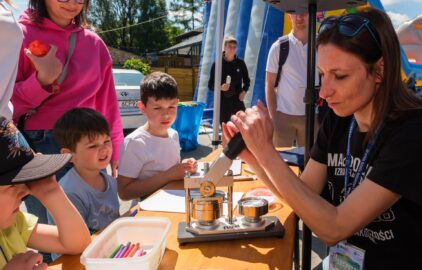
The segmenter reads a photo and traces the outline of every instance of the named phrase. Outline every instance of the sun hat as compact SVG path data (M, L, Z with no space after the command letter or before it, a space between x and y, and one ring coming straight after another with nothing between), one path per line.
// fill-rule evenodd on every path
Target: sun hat
M0 185L13 185L38 180L53 175L65 165L70 160L71 156L70 154L56 154L52 155L34 154L24 137L11 121L3 117L0 117Z

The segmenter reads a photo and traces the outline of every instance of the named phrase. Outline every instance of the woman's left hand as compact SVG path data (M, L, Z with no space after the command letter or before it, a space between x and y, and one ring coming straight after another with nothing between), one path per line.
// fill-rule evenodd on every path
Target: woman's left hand
M268 111L259 99L257 106L253 106L252 108L247 108L245 112L240 111L231 117L231 121L241 133L247 147L258 160L264 156L268 148L275 149L272 142L273 132L273 125L269 115Z
M228 122L226 123L222 123L222 144L224 148L230 140L239 132L232 122ZM249 164L253 164L257 163L257 161L253 154L246 148L239 154L239 156L238 157L245 162Z

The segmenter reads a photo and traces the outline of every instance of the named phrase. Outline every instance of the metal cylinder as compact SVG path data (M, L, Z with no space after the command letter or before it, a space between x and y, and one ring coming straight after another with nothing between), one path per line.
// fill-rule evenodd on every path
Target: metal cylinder
M190 214L190 201L191 199L190 194L190 190L191 189L187 188L185 190L185 203L186 219L186 226L189 227L190 227L190 223L191 219Z
M192 217L196 219L200 222L208 222L213 221L217 219L221 216L222 210L222 199L220 198L201 198L197 199L194 199L193 203L192 204Z
M238 204L239 206L239 213L249 220L252 220L259 219L259 217L268 213L268 202L264 199L260 198L256 198L250 197L251 198L246 198L239 200Z

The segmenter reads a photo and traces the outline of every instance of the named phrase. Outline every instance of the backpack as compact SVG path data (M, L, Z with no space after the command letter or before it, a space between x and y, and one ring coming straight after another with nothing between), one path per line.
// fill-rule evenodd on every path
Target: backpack
M286 35L279 38L278 41L280 44L280 51L279 55L278 68L275 84L275 88L277 88L281 77L282 66L284 65L287 59L289 51L289 39L288 35ZM325 100L321 99L317 93L316 101L316 105L317 107L319 112L318 117L319 122L321 123L326 114L329 110L328 106ZM317 87L317 91L319 91L319 87ZM320 77L320 81L321 83L321 79Z
M287 34L286 36L279 37L278 41L280 44L280 50L279 54L278 69L275 84L275 88L277 88L280 80L281 75L282 67L285 63L287 59L289 51L289 38Z

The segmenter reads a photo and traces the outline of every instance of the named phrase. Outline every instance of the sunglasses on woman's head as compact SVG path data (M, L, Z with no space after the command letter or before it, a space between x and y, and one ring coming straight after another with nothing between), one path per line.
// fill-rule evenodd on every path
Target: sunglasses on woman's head
M76 3L80 4L84 4L84 1L86 0L75 0L76 2ZM65 3L70 1L72 0L57 0L58 2Z
M330 17L324 20L321 24L319 29L319 33L323 32L336 26L338 31L342 35L348 37L354 37L359 34L362 30L366 28L369 32L379 49L381 49L380 43L376 36L375 32L369 20L361 16L354 14L349 14L338 17Z

